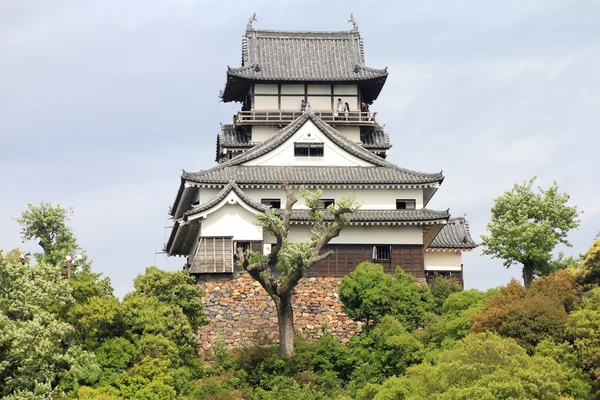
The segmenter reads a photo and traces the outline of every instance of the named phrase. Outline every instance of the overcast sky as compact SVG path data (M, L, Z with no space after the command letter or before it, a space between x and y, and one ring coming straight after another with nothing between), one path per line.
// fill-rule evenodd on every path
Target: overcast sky
M574 246L567 253L585 252L600 229L598 130L600 126L600 2L593 0L483 1L471 0L362 2L280 1L198 1L189 0L99 1L85 0L61 1L0 0L0 248L7 250L18 246L32 252L40 250L35 243L21 243L15 218L30 204L44 200L75 208L73 226L95 269L109 276L119 296L132 289L132 279L151 264L171 270L180 269L185 260L157 255L166 240L167 212L176 195L181 169L192 171L213 167L219 122L228 123L240 105L220 103L218 95L225 82L226 66L240 66L241 40L249 16L257 12L256 29L350 30L349 16L352 11L364 40L367 65L376 68L388 67L390 75L380 97L371 108L393 140L389 160L401 166L426 172L444 171L446 179L428 207L449 210L455 215L467 214L475 240L485 231L493 199L512 186L535 175L544 187L556 179L561 189L571 194L571 202L584 211L580 228L569 236ZM474 252L464 256L466 286L483 289L506 283L513 276L520 276L520 268L505 269L500 262Z

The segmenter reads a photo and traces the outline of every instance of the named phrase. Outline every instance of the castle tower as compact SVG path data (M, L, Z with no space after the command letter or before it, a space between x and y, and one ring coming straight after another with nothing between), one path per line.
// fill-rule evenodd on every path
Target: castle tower
M257 30L250 19L242 42L242 67L227 68L225 89L220 93L223 102L240 102L241 108L230 123L222 124L216 146L216 165L211 169L182 173L180 187L170 213L175 223L164 250L171 256L185 256L187 271L203 281L231 276L237 272L234 248L242 247L256 251L268 252L275 241L254 224L255 215L268 209L285 207L284 181L295 187L320 188L323 194L322 205L326 207L341 197L352 194L363 207L352 215L351 224L327 246L333 255L308 271L308 277L341 277L350 272L362 261L372 261L383 264L386 271L391 273L398 265L422 281L433 271L452 276L463 283L461 253L476 246L469 235L465 219L450 220L449 210L432 210L426 207L444 180L441 172L423 173L396 166L385 159L391 146L389 136L378 123L376 111L368 109L378 97L388 76L387 70L368 67L365 60L363 41L352 17L353 28L348 31L325 32ZM289 239L293 241L308 240L311 227L305 204L301 200L295 205Z

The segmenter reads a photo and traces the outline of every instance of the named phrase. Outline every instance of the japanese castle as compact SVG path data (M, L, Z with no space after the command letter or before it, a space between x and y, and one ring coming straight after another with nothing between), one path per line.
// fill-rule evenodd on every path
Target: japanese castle
M180 186L170 212L174 225L164 249L168 255L187 257L186 270L200 280L217 279L242 272L236 264L235 248L268 252L275 239L265 234L255 223L255 215L271 208L285 208L284 184L322 190L322 206L327 207L341 197L352 195L362 207L351 216L351 223L326 247L335 253L307 272L310 277L342 277L364 261L380 262L390 274L398 266L422 280L435 272L463 281L462 252L476 248L465 218L451 218L448 210L432 210L426 207L445 179L442 173L423 173L397 166L385 159L391 147L390 139L369 107L378 97L388 77L387 69L370 68L365 61L363 42L353 17L351 30L330 32L257 30L253 26L254 17L249 20L243 39L241 67L227 69L225 86L220 95L223 102L238 102L242 107L229 124L222 124L216 139L216 165L210 169L182 173ZM295 204L288 240L305 241L310 237L311 221L302 198Z

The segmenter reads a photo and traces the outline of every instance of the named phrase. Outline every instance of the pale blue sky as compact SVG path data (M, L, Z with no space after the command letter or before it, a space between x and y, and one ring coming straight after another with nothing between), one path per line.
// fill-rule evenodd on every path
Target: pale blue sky
M27 204L44 200L76 208L72 224L95 269L108 275L120 296L131 289L133 278L151 264L171 270L180 268L184 260L155 255L164 245L168 209L178 188L181 169L196 170L212 167L219 122L229 122L238 105L219 103L218 92L224 86L226 65L240 66L241 40L248 18L256 11L259 29L350 30L347 20L352 11L363 37L368 65L377 68L388 67L391 76L373 109L392 137L390 160L404 167L429 172L443 170L447 178L429 206L468 216L475 240L485 229L493 199L515 183L537 175L544 186L556 180L583 212L581 228L570 235L572 254L585 251L600 228L598 132L600 124L600 2L580 0L498 1L391 1L387 2L245 1L146 0L142 1L59 1L0 0L0 174L3 182L0 198L0 249L19 247L38 252L35 243L20 244L19 227L10 219L23 211ZM464 256L466 286L484 289L502 284L520 273L519 268L505 269L499 260L492 260L475 252Z

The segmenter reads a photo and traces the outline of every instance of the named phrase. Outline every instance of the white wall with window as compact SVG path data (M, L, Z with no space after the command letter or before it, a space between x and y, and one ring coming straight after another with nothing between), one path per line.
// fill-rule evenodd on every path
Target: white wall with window
M293 165L332 166L372 166L372 164L348 153L339 147L322 133L312 121L308 120L292 137L272 151L266 154L248 162L244 165L274 165L278 166ZM322 143L323 147L324 157L296 157L294 154L294 142L303 143Z

